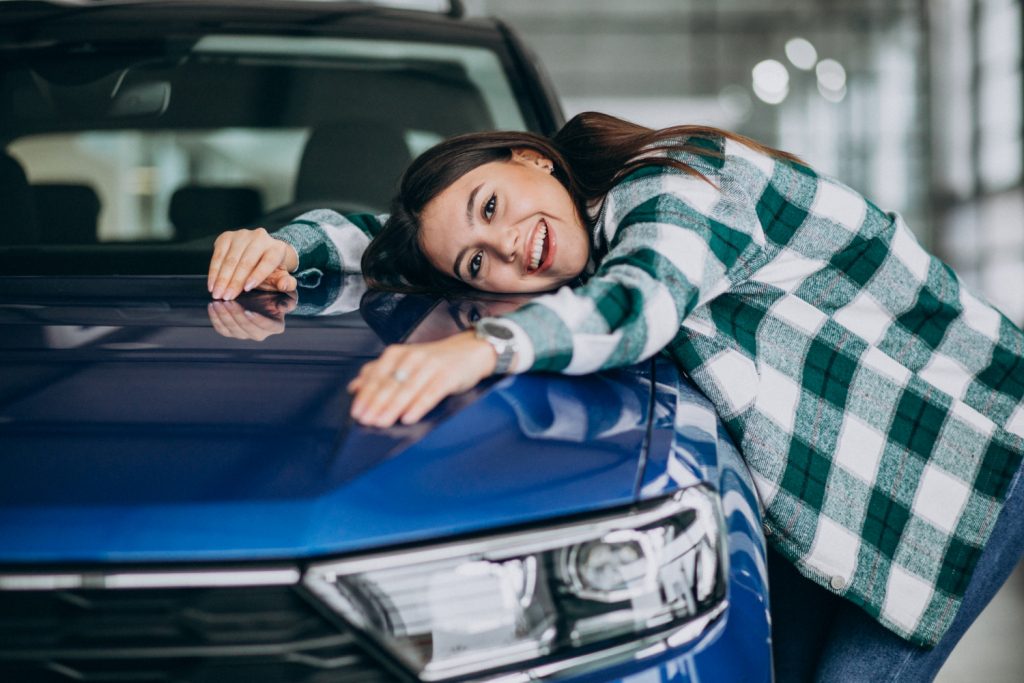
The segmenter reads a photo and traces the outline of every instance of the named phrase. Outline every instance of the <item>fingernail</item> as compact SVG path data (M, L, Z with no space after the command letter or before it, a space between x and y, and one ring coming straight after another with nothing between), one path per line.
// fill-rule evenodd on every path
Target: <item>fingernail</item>
M244 313L245 317L251 318L255 315L254 314L253 312L249 310L245 310Z
M244 286L244 291L248 292L249 291L255 286L255 283L249 282L247 282Z

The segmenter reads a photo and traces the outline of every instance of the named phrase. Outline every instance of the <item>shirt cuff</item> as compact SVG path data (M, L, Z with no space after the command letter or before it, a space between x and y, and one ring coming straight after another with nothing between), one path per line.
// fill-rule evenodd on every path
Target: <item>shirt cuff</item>
M314 268L318 268L322 270L340 270L340 264L337 257L333 252L333 247L321 229L308 222L303 221L291 223L274 232L271 236L290 245L296 252L298 266L294 272L301 272Z

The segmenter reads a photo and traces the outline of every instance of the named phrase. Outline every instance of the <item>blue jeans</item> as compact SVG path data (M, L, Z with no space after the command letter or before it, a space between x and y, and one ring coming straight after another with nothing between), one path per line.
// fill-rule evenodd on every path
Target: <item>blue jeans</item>
M844 683L891 681L919 682L933 679L959 640L1010 575L1024 554L1024 487L1020 470L1010 485L1008 497L966 591L962 605L949 630L934 648L926 649L911 644L884 628L857 606L823 589L804 577L782 556L770 550L768 559L771 599L773 653L777 683L816 681Z

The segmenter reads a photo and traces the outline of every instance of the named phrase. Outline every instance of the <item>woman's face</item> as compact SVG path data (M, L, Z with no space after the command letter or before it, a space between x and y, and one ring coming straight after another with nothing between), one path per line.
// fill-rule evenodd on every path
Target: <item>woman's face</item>
M585 268L589 255L589 241L585 227L567 190L551 173L551 161L531 149L514 149L511 161L486 163L465 174L425 205L421 215L420 241L422 249L434 267L464 282L472 288L488 292L519 293L548 291L574 280Z

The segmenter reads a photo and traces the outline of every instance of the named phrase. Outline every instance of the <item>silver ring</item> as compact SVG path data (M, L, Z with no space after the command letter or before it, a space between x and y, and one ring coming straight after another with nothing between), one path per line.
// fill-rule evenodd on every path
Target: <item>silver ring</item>
M401 369L397 369L391 374L396 382L401 383L405 382L409 377L409 375L407 371Z

